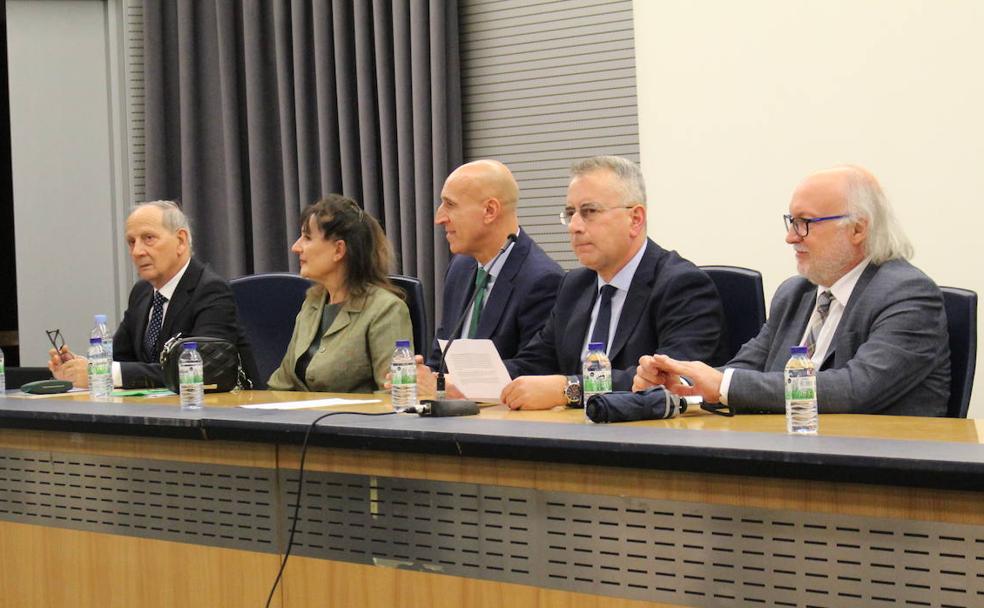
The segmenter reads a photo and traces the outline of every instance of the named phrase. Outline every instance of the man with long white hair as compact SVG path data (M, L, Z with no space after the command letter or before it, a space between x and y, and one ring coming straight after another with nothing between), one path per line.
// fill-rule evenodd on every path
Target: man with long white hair
M841 166L809 175L794 191L786 219L786 242L794 248L799 276L788 279L778 289L772 303L769 318L757 336L744 345L733 359L719 369L695 361L676 361L661 355L641 357L632 389L637 390L664 383L674 393L702 396L706 403L723 403L736 413L779 413L785 410L783 369L793 345L805 345L817 367L817 393L820 413L877 413L931 416L944 416L949 396L950 366L947 325L942 293L931 279L907 261L913 251L875 177L861 167ZM693 380L693 387L680 383L680 375Z

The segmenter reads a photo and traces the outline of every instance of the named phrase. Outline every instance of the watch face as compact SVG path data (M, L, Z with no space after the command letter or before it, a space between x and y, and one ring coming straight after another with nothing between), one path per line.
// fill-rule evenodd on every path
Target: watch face
M579 383L575 382L569 382L565 389L565 394L569 403L579 403L581 398L581 387Z

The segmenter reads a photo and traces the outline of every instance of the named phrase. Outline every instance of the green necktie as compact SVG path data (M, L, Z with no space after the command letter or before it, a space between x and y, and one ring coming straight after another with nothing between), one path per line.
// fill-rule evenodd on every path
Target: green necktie
M467 337L474 338L476 334L485 299L489 274L484 268L479 267L476 274L475 283L476 295Z

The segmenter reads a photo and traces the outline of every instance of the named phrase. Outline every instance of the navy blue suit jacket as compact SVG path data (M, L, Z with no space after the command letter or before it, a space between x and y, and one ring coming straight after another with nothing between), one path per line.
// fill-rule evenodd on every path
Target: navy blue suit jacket
M114 337L114 360L120 362L124 388L143 388L164 386L163 371L158 361L161 350L168 339L180 333L184 337L204 336L225 339L238 347L244 371L255 384L260 382L251 348L238 318L236 306L231 289L226 281L202 263L193 257L175 290L164 317L158 342L150 358L144 350L143 341L150 314L154 288L147 281L139 281L130 292L128 307Z
M630 390L640 356L661 353L679 360L694 360L720 363L727 357L723 308L717 290L708 275L673 251L664 250L648 238L645 252L633 278L619 318L609 355L613 370L613 390ZM513 378L523 375L581 375L581 354L598 290L596 272L582 267L568 273L562 283L550 319L538 335L513 359L504 363Z
M563 273L559 265L548 256L525 231L521 231L489 293L481 315L475 338L492 339L502 359L514 357L526 343L534 337L549 317ZM442 319L435 334L435 342L426 364L436 369L440 361L440 351L437 339L447 339L473 296L477 261L469 256L457 255L452 258L445 276Z

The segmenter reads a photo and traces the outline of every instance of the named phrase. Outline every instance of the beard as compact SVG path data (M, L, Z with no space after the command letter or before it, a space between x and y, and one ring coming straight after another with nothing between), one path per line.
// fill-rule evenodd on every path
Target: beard
M857 254L846 233L842 233L838 240L822 253L812 249L809 250L810 258L807 263L799 263L797 269L799 274L815 284L830 287L853 267Z

